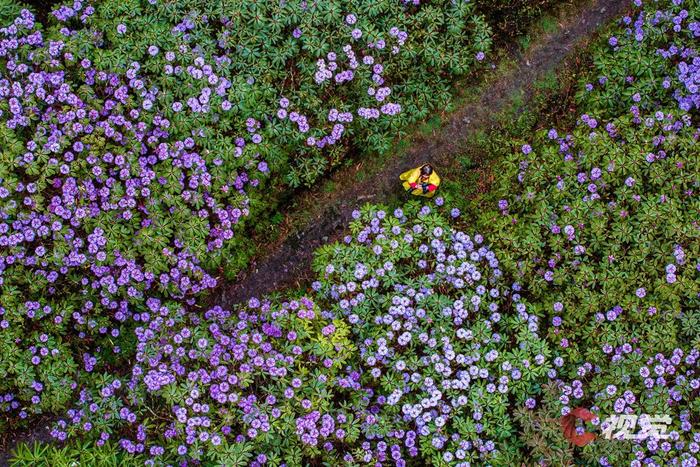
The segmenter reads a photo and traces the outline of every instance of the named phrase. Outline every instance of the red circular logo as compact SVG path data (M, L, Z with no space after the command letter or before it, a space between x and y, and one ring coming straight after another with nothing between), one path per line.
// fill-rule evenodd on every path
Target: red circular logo
M576 431L576 420L590 421L596 417L589 410L580 407L574 409L568 414L560 418L560 421L563 433L566 439L575 445L581 447L586 445L593 441L596 437L595 434L585 432L579 435Z

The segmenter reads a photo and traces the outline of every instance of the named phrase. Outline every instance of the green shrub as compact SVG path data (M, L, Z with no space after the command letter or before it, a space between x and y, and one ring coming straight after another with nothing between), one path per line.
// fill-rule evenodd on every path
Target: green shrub
M234 314L216 306L202 314L150 299L147 313L141 313L135 362L125 375L95 374L93 387L81 390L76 405L51 433L59 439L88 438L100 445L115 441L130 454L145 455L157 463L190 460L229 465L302 465L308 461L351 465L393 461L399 466L415 460L432 463L475 462L510 463L522 457L522 445L513 435L520 429L509 416L511 406L534 407L541 378L555 375L546 343L538 334L539 322L517 292L521 287L504 283L498 259L479 235L470 236L458 231L447 217L414 203L390 216L379 207L367 208L352 225L353 236L343 244L329 245L320 250L315 261L320 276L311 297L270 303L253 299Z
M643 123L633 123L634 117L622 117L594 130L595 120L591 118L568 136L554 138L549 144L543 136L528 154L511 159L502 186L501 215L488 215L484 220L496 228L498 245L511 252L509 268L517 274L531 294L541 302L548 316L560 315L564 323L559 331L565 338L568 331L576 332L576 338L570 339L570 352L584 352L602 340L616 342L627 339L631 331L650 348L669 351L676 343L669 335L669 326L682 311L693 307L697 299L697 270L691 259L697 257L698 233L692 213L698 209L697 199L692 195L700 168L697 158L691 156L698 137L697 129L662 112L663 118L642 119ZM605 327L606 336L595 317L618 306L625 311L615 330ZM553 310L554 303L559 303L563 310Z
M556 374L551 365L549 348L538 334L538 319L520 297L518 283L510 287L503 278L498 256L489 248L481 234L469 235L456 229L446 217L416 203L411 203L389 214L380 207L371 207L358 212L344 243L322 247L315 258L315 269L322 278L313 286L331 301L334 315L344 317L350 323L354 342L358 343L362 385L374 389L370 404L375 425L367 428L381 442L366 444L363 462L374 460L380 444L399 443L405 432L404 448L390 447L405 458L417 456L432 465L479 463L510 465L522 458L521 444L513 437L519 429L510 416L515 407L533 404L539 389L537 381Z

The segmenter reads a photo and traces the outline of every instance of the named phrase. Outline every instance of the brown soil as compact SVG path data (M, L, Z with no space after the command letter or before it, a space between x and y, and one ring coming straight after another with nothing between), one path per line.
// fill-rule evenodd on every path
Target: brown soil
M300 286L308 283L312 276L311 265L314 249L339 237L350 220L352 212L366 203L380 203L402 192L397 176L407 169L429 162L440 172L440 167L450 166L476 131L487 129L494 121L494 117L511 102L512 96L521 94L526 103L533 93L532 85L547 73L555 69L581 44L594 34L598 27L621 15L627 4L626 0L595 0L570 13L559 23L556 31L543 37L524 55L516 51L508 53L507 59L515 63L511 70L486 87L477 99L447 116L447 121L438 131L417 141L404 153L386 160L379 170L367 177L363 162L338 171L333 177L333 190L329 193L317 188L306 193L297 204L308 211L303 214L306 221L302 227L282 234L280 239L268 245L268 249L233 281L220 280L220 285L210 296L210 303L229 307L283 288ZM476 167L476 171L484 171L485 167Z
M18 445L24 443L30 444L36 442L49 442L53 440L50 434L50 424L55 423L55 418L47 414L36 419L33 428L15 432L8 432L5 439L0 440L0 446L8 446L10 449L5 449L0 454L0 466L4 466L9 465L12 450Z

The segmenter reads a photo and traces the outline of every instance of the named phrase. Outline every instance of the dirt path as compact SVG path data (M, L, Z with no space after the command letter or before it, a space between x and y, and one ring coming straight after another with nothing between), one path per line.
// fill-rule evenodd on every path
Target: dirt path
M352 211L368 202L382 202L401 191L397 178L400 172L429 161L436 168L450 164L469 138L477 131L488 128L496 114L507 106L512 96L522 92L526 102L531 95L531 85L550 71L556 69L575 47L591 36L598 27L620 16L628 4L628 0L593 0L576 11L570 12L553 33L544 36L523 56L517 52L508 54L515 65L510 71L485 88L478 99L453 113L438 132L412 146L406 153L388 160L379 171L362 180L357 176L363 163L342 170L334 175L333 179L350 181L336 186L332 194L323 193L318 189L308 192L299 204L310 209L307 225L290 233L280 242L275 242L267 253L253 261L249 268L232 281L220 281L220 285L211 295L211 303L229 306L246 301L250 297L259 297L275 290L307 283L312 274L310 269L314 249L338 237L350 221Z

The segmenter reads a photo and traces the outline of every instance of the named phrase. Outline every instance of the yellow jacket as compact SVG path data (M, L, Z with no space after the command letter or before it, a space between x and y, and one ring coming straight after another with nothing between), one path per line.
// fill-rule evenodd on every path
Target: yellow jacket
M437 189L440 183L440 178L434 170L428 177L424 177L421 181L421 169L423 165L405 172L400 175L400 180L402 180L404 189L414 195L426 197L430 198L434 196Z

